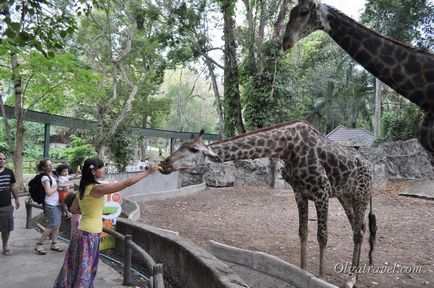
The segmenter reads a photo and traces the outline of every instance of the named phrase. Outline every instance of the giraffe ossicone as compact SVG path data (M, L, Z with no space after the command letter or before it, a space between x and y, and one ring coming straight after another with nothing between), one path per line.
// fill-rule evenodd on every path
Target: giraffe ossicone
M371 165L354 149L339 145L330 140L306 122L294 122L281 124L247 133L228 139L206 145L200 136L183 144L165 160L160 163L160 172L168 174L176 170L191 169L204 164L210 160L215 162L262 158L279 158L285 163L281 175L293 188L299 212L300 262L301 269L306 269L306 257L308 226L308 200L314 201L316 207L318 223L318 240L320 248L319 267L320 276L324 275L324 259L327 242L327 222L329 198L337 198L343 207L352 227L354 246L352 264L357 267L359 266L361 247L364 229L364 220L368 205L371 199L372 173ZM375 238L376 224L370 221L370 261ZM370 212L369 220L376 217Z

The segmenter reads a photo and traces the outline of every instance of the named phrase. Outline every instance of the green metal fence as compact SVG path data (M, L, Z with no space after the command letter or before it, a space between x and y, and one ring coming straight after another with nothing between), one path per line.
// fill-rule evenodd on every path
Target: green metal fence
M33 174L37 173L36 169L36 165L38 161L39 160L23 160L23 173L26 174ZM57 167L59 164L63 164L68 163L68 160L60 159L56 160L50 159L51 160L53 164L53 168ZM14 171L15 171L13 162L14 161L10 160L9 161L5 166Z

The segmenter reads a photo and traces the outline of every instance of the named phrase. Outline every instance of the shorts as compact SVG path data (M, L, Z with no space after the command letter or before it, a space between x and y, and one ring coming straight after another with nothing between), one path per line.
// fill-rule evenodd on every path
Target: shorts
M13 213L14 207L11 205L8 206L0 207L0 232L9 232L14 230L14 224Z
M60 227L61 221L61 206L59 205L54 206L52 205L45 204L44 207L45 216L48 218L48 228L51 229L55 229Z

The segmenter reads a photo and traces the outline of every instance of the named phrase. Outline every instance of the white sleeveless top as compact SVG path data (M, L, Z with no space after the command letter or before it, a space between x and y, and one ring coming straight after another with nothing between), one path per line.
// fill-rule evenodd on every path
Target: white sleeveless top
M46 195L45 198L45 204L55 206L59 205L59 194L57 190L56 192L55 192L49 196ZM51 183L51 187L53 186L57 186L57 181L55 177L52 177L50 176L52 182ZM41 179L42 184L46 181L48 181L50 184L48 176L43 176Z

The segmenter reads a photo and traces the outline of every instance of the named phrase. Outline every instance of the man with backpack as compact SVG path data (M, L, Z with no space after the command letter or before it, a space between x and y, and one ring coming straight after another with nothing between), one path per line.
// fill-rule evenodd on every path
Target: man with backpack
M11 204L11 193L15 200L15 207L17 210L20 206L18 195L16 182L14 174L12 170L6 168L6 157L4 153L0 152L0 230L2 238L3 246L3 255L7 256L11 255L11 251L9 248L8 243L10 232L14 230L13 211L13 207Z

